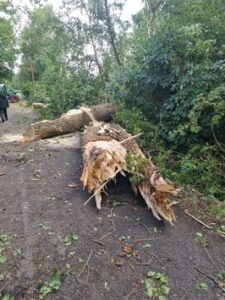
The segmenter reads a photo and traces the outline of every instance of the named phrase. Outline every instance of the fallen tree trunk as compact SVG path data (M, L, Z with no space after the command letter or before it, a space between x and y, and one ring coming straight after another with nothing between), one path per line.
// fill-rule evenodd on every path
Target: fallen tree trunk
M53 120L46 120L31 124L26 130L23 134L24 141L33 141L43 139L60 135L68 133L74 132L81 129L90 122L90 119L86 113L84 113L82 108L76 109L71 110L64 114L60 118ZM116 106L111 104L101 104L85 109L88 111L99 121L109 121L113 115L117 110Z
M47 108L48 106L48 104L36 102L32 104L32 109L34 110L43 108Z
M175 216L171 208L168 198L168 194L177 195L179 190L173 185L166 182L161 175L159 169L148 159L145 156L131 135L126 132L120 125L95 121L91 115L93 121L93 125L86 128L81 138L81 143L83 158L83 172L81 177L84 187L87 187L89 192L94 194L85 202L85 204L93 197L95 197L97 209L101 209L101 193L104 189L105 185L111 180L115 179L116 175L120 173L125 176L128 175L133 189L136 193L139 192L144 199L149 209L151 209L154 216L158 219L164 218L172 224L175 220ZM89 115L91 114L87 111Z

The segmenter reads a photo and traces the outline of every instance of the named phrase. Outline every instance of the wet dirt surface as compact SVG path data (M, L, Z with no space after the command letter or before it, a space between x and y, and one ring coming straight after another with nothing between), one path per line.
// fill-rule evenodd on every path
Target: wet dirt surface
M43 141L26 144L21 143L21 134L26 126L35 119L34 113L18 104L12 104L9 110L9 122L0 125L0 187L0 299L7 295L15 300L28 299L75 299L86 300L159 299L155 296L151 298L147 296L144 282L149 271L165 273L168 278L170 291L165 299L178 300L225 300L225 295L219 286L218 274L225 270L225 245L223 239L206 229L184 214L179 207L174 208L177 218L175 226L156 220L148 210L142 200L133 194L128 184L124 179L118 178L117 184L111 183L104 198L103 207L100 212L96 211L94 200L90 201L87 205L83 205L90 195L82 189L79 181L82 165L78 133ZM53 272L63 275L60 279L53 282L52 276ZM207 290L196 288L201 283L207 283Z

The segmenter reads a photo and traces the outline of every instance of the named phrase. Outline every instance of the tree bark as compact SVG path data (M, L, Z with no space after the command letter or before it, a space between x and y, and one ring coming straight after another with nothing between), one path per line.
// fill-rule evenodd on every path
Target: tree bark
M82 3L82 5L86 13L88 20L88 30L87 32L89 33L90 39L94 54L94 59L100 74L101 79L105 86L106 81L108 81L108 77L104 71L102 64L99 57L96 41L95 36L93 32L93 27L94 23L93 22L93 18L85 2L86 1L81 1Z
M86 203L94 196L97 208L101 209L101 192L104 191L104 187L110 180L114 180L118 173L129 177L133 189L135 193L139 192L145 201L149 209L151 209L155 217L160 220L162 217L172 224L176 219L168 199L168 194L177 195L179 190L172 184L168 184L163 178L158 168L153 164L151 160L147 159L131 135L118 124L102 123L94 121L92 126L87 127L81 138L81 143L83 158L83 172L81 177L84 187L87 187L88 191L93 194L86 202Z
M74 132L81 129L90 122L90 118L87 113L84 113L84 107L79 109L75 109L71 110L64 114L60 118L53 120L46 120L42 121L29 125L25 132L23 133L24 141L33 141L61 135L68 133ZM107 121L111 120L112 116L117 110L116 106L111 104L101 104L89 108L85 108L85 112L90 112L97 120L102 121Z
M34 73L33 62L31 58L30 57L30 61L29 59L30 64L31 75L33 86L35 83L35 78Z
M108 2L108 0L104 0L104 3L106 15L106 20L107 24L108 32L110 39L110 43L117 63L120 67L122 65L117 48L116 43L116 35L112 22L111 18L110 13Z
M155 30L156 26L156 16L157 14L160 10L165 4L165 0L144 0L145 7L147 11L148 14L146 22L147 23L148 35L151 37Z

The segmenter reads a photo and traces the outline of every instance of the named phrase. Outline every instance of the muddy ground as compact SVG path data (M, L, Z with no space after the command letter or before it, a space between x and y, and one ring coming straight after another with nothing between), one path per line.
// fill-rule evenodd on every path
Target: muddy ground
M101 211L97 212L93 200L84 207L83 203L90 197L81 187L79 181L82 166L81 155L79 148L79 133L28 144L21 144L21 134L26 126L35 119L34 113L18 104L12 104L9 110L9 122L0 125L0 295L0 299L8 300L33 299L50 299L67 300L72 299L87 300L158 299L157 294L163 296L163 282L152 277L157 286L154 290L155 296L148 298L145 287L145 280L149 271L164 273L168 277L169 293L166 299L176 300L225 300L221 286L222 282L218 278L218 274L225 270L225 245L223 239L190 218L178 207L174 208L178 220L173 228L169 223L156 221L143 202L133 194L127 182L118 178L116 186L113 182L110 186Z

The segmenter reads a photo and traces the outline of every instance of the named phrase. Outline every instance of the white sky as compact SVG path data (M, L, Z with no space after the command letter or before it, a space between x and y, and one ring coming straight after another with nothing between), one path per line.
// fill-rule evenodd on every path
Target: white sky
M122 14L122 18L125 20L129 20L133 14L136 14L143 6L142 0L126 0L126 5L125 3L124 9ZM48 0L47 3L52 4L56 11L58 10L62 3L62 0ZM13 2L17 5L29 5L29 0L13 0Z

